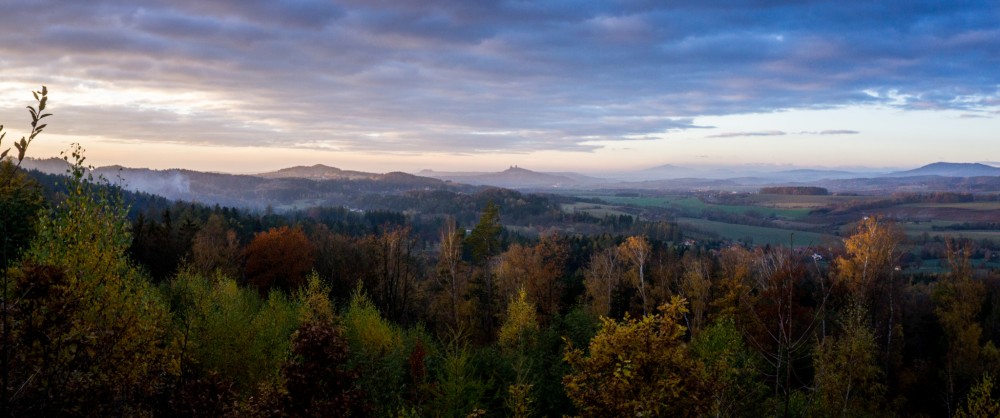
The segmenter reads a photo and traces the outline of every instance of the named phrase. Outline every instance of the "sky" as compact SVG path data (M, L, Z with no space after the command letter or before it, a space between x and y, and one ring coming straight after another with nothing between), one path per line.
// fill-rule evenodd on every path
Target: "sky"
M740 165L845 168L913 167L937 161L1000 162L1000 5L995 1L785 1L553 0L476 1L460 0L207 0L93 1L0 0L0 122L9 133L3 149L26 131L32 89L49 88L49 128L32 145L28 156L50 157L80 142L91 164L251 173L298 165L321 164L364 171L498 171L512 165L544 171L600 172L642 169L664 164L695 166Z

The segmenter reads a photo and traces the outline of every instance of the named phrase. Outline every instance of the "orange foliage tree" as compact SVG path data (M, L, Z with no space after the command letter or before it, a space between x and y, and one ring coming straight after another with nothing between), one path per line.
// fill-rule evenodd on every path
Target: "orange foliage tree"
M245 273L247 283L257 288L262 295L273 289L293 290L305 283L306 276L312 267L314 259L314 248L302 230L297 228L279 227L257 234L247 247L245 251L246 262Z
M516 298L521 290L527 292L528 300L537 306L544 319L549 318L559 312L562 293L562 285L560 281L568 254L568 249L558 236L553 234L544 236L536 246L525 246L514 244L500 256L499 263L496 269L497 284L503 299L502 303L507 303Z

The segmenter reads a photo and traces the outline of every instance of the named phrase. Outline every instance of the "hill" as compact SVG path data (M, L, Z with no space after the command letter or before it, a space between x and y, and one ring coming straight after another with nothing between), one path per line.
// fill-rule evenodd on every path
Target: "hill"
M578 186L585 182L563 175L537 172L513 166L506 170L494 173L458 173L436 172L428 170L421 171L420 174L444 180L471 185L500 187L504 188L519 189L561 188Z
M181 169L156 170L143 168L130 168L115 165L95 168L93 173L127 189L162 196L169 199L254 209L261 209L270 206L276 209L291 209L308 206L353 206L362 199L419 190L475 191L473 187L452 184L436 179L399 172L381 174L352 172L324 166L296 167L262 175L241 175L204 172ZM24 168L49 174L64 175L68 166L62 159L25 160Z
M346 170L319 164L311 166L298 166L286 168L271 172L256 174L256 176L266 178L300 178L316 180L347 179L353 180L362 179L376 179L380 174Z
M1000 168L978 163L960 163L936 162L911 170L903 171L891 173L886 176L893 177L928 176L963 177L996 176L1000 176Z

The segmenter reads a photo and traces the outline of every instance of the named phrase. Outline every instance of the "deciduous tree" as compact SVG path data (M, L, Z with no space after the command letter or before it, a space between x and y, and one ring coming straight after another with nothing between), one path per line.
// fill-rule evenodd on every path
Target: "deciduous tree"
M603 317L600 331L590 342L588 353L576 348L567 349L565 358L574 371L564 377L565 390L583 417L638 416L697 416L707 413L711 403L708 383L701 380L703 365L692 357L683 339L686 329L679 321L686 310L686 303L681 297L674 297L671 302L660 307L660 313L647 315L638 320L626 317L621 323Z
M949 240L947 244L948 261L950 272L942 276L940 281L936 284L932 296L936 306L934 312L944 333L945 354L941 368L941 375L944 385L944 395L947 402L949 411L953 410L963 386L968 385L982 373L983 362L980 357L984 348L995 354L996 350L991 341L984 347L982 341L982 327L977 319L986 296L985 284L972 278L973 271L970 259L971 247L968 243L960 248L956 248L955 244Z
M814 412L815 416L850 417L877 416L881 415L882 398L886 389L882 382L883 374L878 364L878 347L870 327L867 323L869 317L864 307L860 305L855 305L844 312L839 334L826 337L816 347L813 356L813 361L815 372L814 383L815 391Z
M192 242L190 266L197 272L207 276L213 275L217 272L223 276L235 279L239 278L241 248L235 231L227 226L226 220L220 214L212 214L201 228L194 236Z
M846 289L851 298L869 308L875 335L881 349L884 364L888 366L894 362L889 360L902 349L897 337L895 346L892 339L899 336L902 331L899 325L900 276L894 272L901 252L899 245L902 239L902 233L896 225L877 216L870 216L864 218L857 226L854 234L844 241L846 255L836 259L836 283Z
M641 298L643 315L646 315L648 308L648 299L650 291L645 274L645 268L650 256L651 249L648 240L642 236L633 236L628 238L619 247L622 257L627 260L631 268L630 273L630 278L637 289Z
M16 351L10 367L10 374L18 379L7 389L17 415L50 416L56 414L128 415L142 413L165 380L177 373L175 353L170 349L169 318L166 306L146 278L130 263L126 252L131 240L127 227L125 206L115 196L101 193L84 173L82 151L78 146L70 152L74 165L68 186L69 196L45 219L39 223L38 233L27 251L14 288L19 296L13 329Z
M457 229L455 219L451 217L446 220L440 232L440 239L437 268L435 276L437 283L441 290L442 297L435 305L440 312L446 312L448 322L452 330L458 330L469 325L468 318L471 308L470 304L467 298L468 286L468 273L469 267L462 259L462 243L464 232Z
M246 263L245 272L247 283L257 288L261 295L265 295L272 289L294 290L305 283L306 276L312 267L314 259L314 248L300 228L279 227L257 234L245 250Z
M622 279L622 265L619 257L620 253L616 247L596 251L591 255L589 265L585 271L584 283L589 304L590 312L598 316L607 316L611 314L613 296Z

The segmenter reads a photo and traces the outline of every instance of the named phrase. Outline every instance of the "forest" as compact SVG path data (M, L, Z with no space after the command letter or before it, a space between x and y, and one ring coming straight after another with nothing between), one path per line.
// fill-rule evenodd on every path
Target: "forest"
M522 234L510 224L566 216L545 210L549 198L499 190L476 193L447 192L468 203L451 216L428 217L396 210L362 212L326 207L279 213L177 202L125 191L89 175L80 145L65 152L71 171L50 188L18 168L31 141L43 130L46 90L31 109L32 131L0 169L0 232L2 236L2 413L7 416L318 416L438 417L793 416L883 416L976 417L1000 415L995 379L1000 363L1000 272L972 268L976 242L947 242L947 271L934 276L909 277L898 270L906 240L894 221L874 213L857 220L854 232L834 248L711 246L685 240L676 224L610 217L582 219L586 232Z

